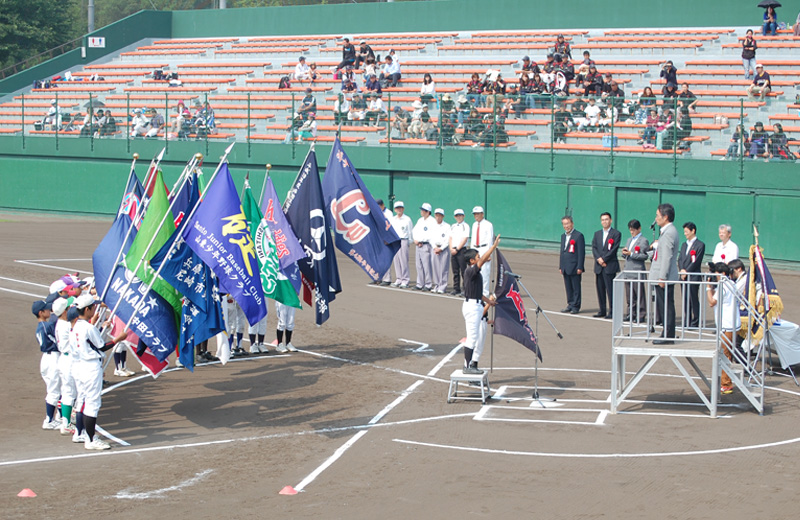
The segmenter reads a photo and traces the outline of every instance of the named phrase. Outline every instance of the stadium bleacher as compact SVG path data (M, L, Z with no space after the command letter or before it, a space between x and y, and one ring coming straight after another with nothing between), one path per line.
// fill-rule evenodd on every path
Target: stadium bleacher
M383 89L384 104L409 109L417 98L424 73L431 73L437 85L437 94L461 94L473 73L499 72L509 85L518 83L522 55L528 55L541 65L560 33L571 46L574 65L579 66L583 51L590 51L600 73L610 73L625 92L625 101L635 101L644 87L652 86L663 106L659 92L664 82L659 76L661 63L671 59L677 68L679 83L687 83L698 99L688 149L657 150L642 146L639 132L645 125L635 123L633 114L620 114L613 131L620 144L613 151L625 154L672 154L710 159L725 150L739 120L749 129L758 120L769 130L777 121L783 124L795 152L799 143L791 133L800 132L797 94L800 83L800 60L793 59L800 41L787 34L759 42L758 58L772 77L773 90L765 100L749 100L744 90L751 82L744 78L739 52L744 28L652 29L566 30L382 33L348 36L354 44L365 39L380 56L394 50L401 61L403 77L399 87ZM53 98L75 120L82 120L88 104L96 101L112 111L120 128L127 128L127 109L154 107L172 112L180 99L187 104L209 101L216 114L218 133L208 137L219 139L284 141L287 121L309 85L296 82L288 89L278 88L282 77L292 75L299 54L318 65L319 78L311 88L318 102L317 140L328 141L339 132L348 142L379 146L390 141L397 146L437 146L439 142L416 139L398 140L392 127L394 113L376 127L333 125L333 106L340 83L330 70L338 63L344 35L299 35L287 36L158 39L141 41L133 50L119 53L113 60L72 71L73 81L56 82L57 88L28 90L0 104L0 134L47 133L36 125L45 116ZM553 143L553 107L524 109L516 119L512 111L505 123L510 141L497 144L502 148L608 154L609 148L599 142L604 134L567 129L563 142ZM151 77L154 70L177 73L181 83L179 87ZM438 125L440 104L434 101L429 110ZM493 114L492 108L480 107L480 114ZM356 71L359 87L362 83L360 71ZM93 74L103 79L88 82ZM68 130L64 136L79 134Z

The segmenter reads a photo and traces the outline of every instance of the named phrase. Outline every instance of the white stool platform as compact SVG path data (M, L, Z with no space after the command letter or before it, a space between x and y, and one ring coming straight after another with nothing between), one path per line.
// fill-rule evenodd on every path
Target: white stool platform
M480 400L484 405L491 396L491 391L488 378L488 370L481 370L481 374L465 374L462 369L457 369L450 375L450 383L448 393L447 402L450 403L455 399L472 400ZM476 391L458 395L458 387L459 383L476 384L480 386L480 394Z

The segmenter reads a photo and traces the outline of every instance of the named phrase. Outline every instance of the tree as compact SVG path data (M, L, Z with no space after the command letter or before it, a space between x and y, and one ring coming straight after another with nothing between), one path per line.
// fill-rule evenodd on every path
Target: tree
M61 45L80 36L85 25L81 28L74 18L75 14L79 11L80 0L65 0L61 2L54 2L50 0L0 0L0 68L8 67L35 55Z

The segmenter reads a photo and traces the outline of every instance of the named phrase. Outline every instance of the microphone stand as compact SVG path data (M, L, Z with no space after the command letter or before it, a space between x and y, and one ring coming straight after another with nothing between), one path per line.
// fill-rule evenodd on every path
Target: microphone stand
M563 336L549 318L543 311L540 305L524 285L521 281L521 276L506 270L505 275L514 277L519 285L525 292L534 304L536 317L535 320L535 327L534 331L538 344L539 338L539 315L543 315L546 321L556 334L559 339L563 339ZM532 398L540 404L543 408L547 408L541 401L556 402L556 398L551 398L541 397L539 393L538 376L539 355L535 355L534 389Z

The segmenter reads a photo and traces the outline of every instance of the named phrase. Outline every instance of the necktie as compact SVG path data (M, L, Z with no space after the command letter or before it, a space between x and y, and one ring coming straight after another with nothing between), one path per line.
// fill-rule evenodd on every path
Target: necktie
M475 245L476 247L479 246L480 236L480 222L478 222L477 227L476 235L475 240Z

